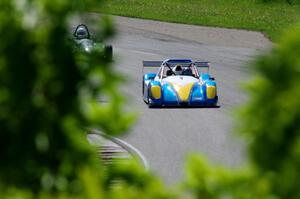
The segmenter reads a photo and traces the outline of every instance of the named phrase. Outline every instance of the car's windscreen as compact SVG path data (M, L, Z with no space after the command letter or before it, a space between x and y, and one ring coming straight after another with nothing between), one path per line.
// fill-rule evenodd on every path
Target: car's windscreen
M174 65L169 67L165 66L162 68L163 69L159 71L159 75L160 77L162 73L162 78L165 78L171 76L190 76L198 78L198 74L197 67L196 67L193 65L182 65L184 66L177 64L171 65Z

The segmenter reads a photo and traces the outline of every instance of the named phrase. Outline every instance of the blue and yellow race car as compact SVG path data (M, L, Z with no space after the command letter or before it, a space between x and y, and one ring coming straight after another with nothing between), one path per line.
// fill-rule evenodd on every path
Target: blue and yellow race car
M209 62L195 62L190 59L168 59L164 61L143 61L143 72L145 67L159 67L158 73L147 73L143 75L143 99L150 107L185 106L217 106L218 101L217 86L214 78L209 75ZM201 68L206 69L204 72L199 69Z

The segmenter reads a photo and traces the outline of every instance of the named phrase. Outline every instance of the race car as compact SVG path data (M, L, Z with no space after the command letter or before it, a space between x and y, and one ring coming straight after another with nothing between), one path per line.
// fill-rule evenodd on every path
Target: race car
M112 60L113 50L112 46L110 45L106 45L102 43L98 43L91 39L91 36L89 32L88 27L84 24L79 24L73 33L73 40L75 45L75 49L77 49L83 52L90 53L94 51L99 51L97 52L102 53L105 59Z
M186 106L217 106L218 100L216 80L210 76L209 72L210 62L195 62L190 59L168 59L164 61L143 61L143 72L145 67L159 67L158 73L149 73L143 74L143 98L149 107ZM204 72L200 70L204 68Z

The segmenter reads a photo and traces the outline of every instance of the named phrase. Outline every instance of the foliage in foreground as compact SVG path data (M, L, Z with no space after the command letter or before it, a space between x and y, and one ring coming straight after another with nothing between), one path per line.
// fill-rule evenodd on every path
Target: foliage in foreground
M88 56L84 54L75 54L72 49L69 40L71 36L69 24L76 8L69 0L23 0L0 0L0 7L0 105L0 152L1 156L0 173L0 194L2 199L6 193L10 199L17 189L26 195L35 198L39 195L57 195L77 197L83 196L89 189L88 182L94 182L94 186L101 191L103 170L94 152L87 143L85 128L93 126L98 127L106 133L115 134L125 132L132 122L133 117L122 110L123 101L116 88L121 78L115 75L108 62L102 58L103 52L95 52ZM101 39L105 39L113 34L113 30L108 19L103 18L101 28ZM111 99L107 104L98 104L97 99L100 94Z
M2 0L0 4L0 78L0 148L1 152L0 177L0 188L1 198L173 198L181 197L202 198L300 198L300 192L297 185L300 167L300 128L299 124L300 114L299 102L300 94L300 26L284 35L281 43L270 52L258 58L255 67L256 77L247 87L251 99L243 109L241 115L243 119L239 122L238 131L247 139L250 165L239 170L228 169L211 165L203 158L192 156L187 164L187 176L182 191L183 195L177 194L165 188L159 180L133 163L112 166L104 169L95 157L94 153L87 144L84 132L85 126L96 126L107 133L118 134L127 130L133 118L122 110L123 101L116 88L121 78L115 75L109 63L100 58L102 52L96 52L87 57L83 54L75 55L68 43L69 32L68 21L76 7L67 0L20 1ZM103 40L113 32L108 21L103 20L102 34ZM96 101L100 94L110 98L109 104L101 104Z
M272 192L277 194L282 198L300 198L300 191L296 186L298 180L300 176L299 169L300 171L300 108L300 49L300 25L298 27L290 30L283 36L279 46L275 47L270 53L257 59L255 71L257 72L255 79L248 85L247 89L251 97L250 101L244 108L242 112L243 119L239 129L242 134L249 138L249 154L252 161L258 169L261 174L269 173L272 177Z
M300 100L300 25L299 27L290 30L284 34L279 44L270 52L257 58L254 65L255 77L246 86L250 99L248 103L242 108L237 122L238 126L237 131L247 140L250 166L237 170L231 170L218 167L214 167L199 157L192 157L189 162L187 172L187 185L197 198L300 198L300 191L298 188L298 180L300 176Z

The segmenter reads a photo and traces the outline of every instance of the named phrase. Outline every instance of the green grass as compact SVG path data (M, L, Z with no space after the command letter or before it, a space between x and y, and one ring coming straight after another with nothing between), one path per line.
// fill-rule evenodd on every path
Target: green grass
M272 3L263 3L258 0L105 0L104 6L91 6L88 11L93 11L116 15L142 18L181 23L232 28L262 31L264 33L272 40L276 40L277 37L283 30L299 21L300 21L300 5L291 5L282 2Z

